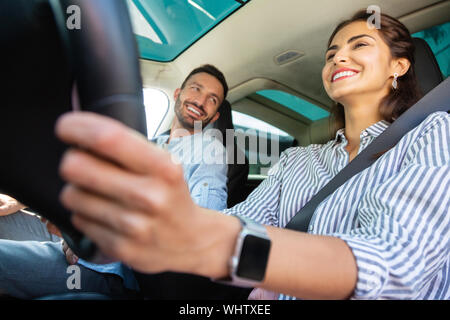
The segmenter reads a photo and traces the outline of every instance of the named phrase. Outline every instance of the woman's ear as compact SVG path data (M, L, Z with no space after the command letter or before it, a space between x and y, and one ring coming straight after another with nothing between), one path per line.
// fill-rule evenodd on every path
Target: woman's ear
M394 72L393 70L394 73L398 73L399 76L402 76L407 73L409 69L411 66L411 62L406 58L397 58L399 59L395 59L393 68Z

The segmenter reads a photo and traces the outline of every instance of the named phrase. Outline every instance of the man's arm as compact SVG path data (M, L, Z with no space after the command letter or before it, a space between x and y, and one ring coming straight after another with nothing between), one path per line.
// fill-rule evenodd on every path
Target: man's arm
M185 175L192 198L196 204L202 207L220 211L227 208L227 176L228 166L226 163L226 151L222 144L213 137L207 137L202 135L202 148L195 150L202 153L201 157L198 155L193 157L202 159L199 164L183 165L184 170L186 170Z
M195 203L201 207L207 208L220 211L227 208L227 165L213 164L214 165L200 164L191 175L187 181L191 196Z

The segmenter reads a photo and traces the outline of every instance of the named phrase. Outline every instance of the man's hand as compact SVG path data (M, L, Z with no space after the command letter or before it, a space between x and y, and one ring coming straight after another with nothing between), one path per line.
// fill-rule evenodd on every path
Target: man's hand
M5 216L16 212L20 210L25 208L25 206L13 198L10 197L4 194L0 194L0 216Z
M85 112L77 112L62 116L57 122L56 133L61 140L81 148L68 150L61 161L60 174L68 183L63 190L60 197L63 205L74 212L72 219L73 224L95 242L106 255L123 262L142 272L179 271L223 275L227 268L226 258L231 257L233 242L230 246L223 236L236 236L241 225L234 217L227 227L216 221L231 218L221 214L216 214L196 206L191 199L189 191L184 179L182 167L172 162L170 154L148 142L147 138L136 133L117 121L97 114ZM202 270L206 265L205 260L218 260L222 270L214 272ZM230 247L223 251L227 257L221 260L217 258L217 247L225 244Z
M69 247L65 241L63 241L63 246L62 248L64 253L66 257L66 259L69 265L73 265L77 263L79 258L73 252Z
M39 217L41 221L41 222L45 224L47 229L49 233L57 236L61 238L63 237L58 227L55 226L55 225L45 218L41 217Z
M62 244L62 249L67 261L69 265L73 265L77 263L79 258L75 255L71 249L63 239ZM59 229L55 225L45 218L41 217L39 217L41 221L41 222L45 224L47 229L50 234L53 234L61 238L62 238L62 235Z

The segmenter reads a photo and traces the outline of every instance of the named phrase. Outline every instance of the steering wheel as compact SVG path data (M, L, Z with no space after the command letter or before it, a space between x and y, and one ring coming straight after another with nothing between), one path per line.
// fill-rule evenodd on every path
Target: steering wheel
M59 194L64 184L58 174L59 160L67 147L55 138L54 131L55 120L62 114L73 109L88 110L112 117L146 135L145 110L143 106L142 85L138 57L138 51L126 3L122 0L11 0L0 2L0 20L6 27L0 33L0 41L5 45L6 58L0 62L3 74L8 80L2 91L3 102L0 106L5 121L0 125L1 147L7 152L2 152L0 168L0 191L16 198L59 227L69 246L81 257L90 260L97 251L93 243L73 227L70 221L70 214L59 202Z

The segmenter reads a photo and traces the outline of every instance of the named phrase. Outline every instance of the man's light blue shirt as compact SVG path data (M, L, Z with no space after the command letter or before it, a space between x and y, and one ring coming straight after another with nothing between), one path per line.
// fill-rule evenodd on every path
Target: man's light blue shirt
M185 181L188 185L191 196L194 202L199 206L220 211L226 209L227 205L227 174L226 153L223 145L214 135L214 130L210 131L206 131L177 138L172 138L168 144L169 136L169 132L163 134L151 140L153 142L171 153L174 161L178 161L183 167ZM124 286L133 290L138 290L139 288L131 269L120 262L116 262L108 264L95 264L79 259L78 263L88 268L101 273L110 273L119 275L124 281Z
M177 138L172 138L168 144L169 134L164 134L159 136L153 140L156 144L167 150L178 159L174 159L182 164L184 172L184 178L188 185L190 193L192 198L199 206L220 211L226 208L227 204L227 170L225 149L221 142L211 135L207 131Z

